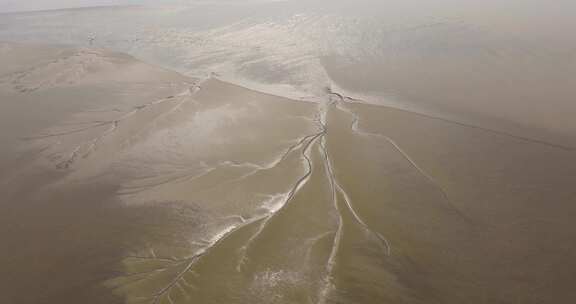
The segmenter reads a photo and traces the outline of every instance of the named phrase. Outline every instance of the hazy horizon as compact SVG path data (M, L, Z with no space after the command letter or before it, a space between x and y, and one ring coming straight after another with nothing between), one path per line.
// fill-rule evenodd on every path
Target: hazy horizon
M129 5L143 4L150 3L150 1L144 0L35 0L31 1L11 0L0 0L0 12L21 12L30 11L53 10L58 9L79 8L83 7L106 6ZM159 2L163 1L154 1Z

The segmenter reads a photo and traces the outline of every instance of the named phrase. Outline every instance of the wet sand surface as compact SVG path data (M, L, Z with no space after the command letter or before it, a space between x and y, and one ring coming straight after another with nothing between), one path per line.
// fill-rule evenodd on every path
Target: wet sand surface
M0 303L469 303L570 303L576 301L576 293L572 287L576 265L576 231L573 226L576 173L576 153L568 137L505 131L490 128L489 121L456 121L363 102L330 90L319 103L288 99L254 91L212 77L195 79L137 61L130 56L97 49L67 48L3 43L0 61L0 236L4 249L0 255L2 269Z

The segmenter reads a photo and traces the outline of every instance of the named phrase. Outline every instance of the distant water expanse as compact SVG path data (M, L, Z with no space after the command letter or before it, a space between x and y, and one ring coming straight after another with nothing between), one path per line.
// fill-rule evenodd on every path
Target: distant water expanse
M575 25L574 13L576 5L569 1L557 1L553 5L539 1L489 1L479 4L466 1L379 1L208 1L190 2L185 6L166 6L110 7L49 11L3 15L0 21L0 40L42 42L100 47L126 52L140 58L194 75L214 73L227 77L254 83L301 90L316 95L323 92L326 86L335 83L349 90L383 96L410 97L404 99L418 99L442 89L454 89L462 86L462 77L466 77L467 89L480 89L503 80L529 86L551 75L526 75L532 73L553 73L559 77L574 67L576 44L567 31Z
M576 107L569 99L576 94L573 74L576 69L576 39L570 39L570 29L576 25L576 5L570 1L557 1L553 4L536 1L486 1L479 3L464 1L339 1L207 1L189 2L185 5L107 7L6 14L0 18L0 41L24 41L98 47L129 53L140 59L170 68L191 76L205 77L214 73L222 78L257 89L295 98L312 98L324 95L327 88L338 89L371 102L455 115L482 124L489 123L516 132L526 127L534 128L531 132L554 133L566 140L567 135L576 129L569 114Z

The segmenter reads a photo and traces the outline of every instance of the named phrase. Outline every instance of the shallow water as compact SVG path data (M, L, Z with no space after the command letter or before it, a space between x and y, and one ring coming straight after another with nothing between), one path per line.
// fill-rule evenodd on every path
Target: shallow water
M125 52L145 60L200 78L215 74L224 79L263 91L294 98L321 99L327 87L343 91L372 103L383 104L440 115L515 133L531 134L542 139L552 137L558 141L574 142L575 125L571 115L576 110L571 100L575 93L573 75L576 68L576 42L569 38L569 29L574 27L574 3L564 0L553 5L536 1L486 1L479 3L445 0L432 4L421 1L364 1L311 1L261 1L241 3L202 2L185 6L154 6L63 10L2 15L0 23L0 40L37 42L99 47Z

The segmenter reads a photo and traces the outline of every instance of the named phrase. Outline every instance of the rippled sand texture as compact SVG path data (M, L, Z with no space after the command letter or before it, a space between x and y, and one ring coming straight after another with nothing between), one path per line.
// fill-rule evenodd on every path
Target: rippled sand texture
M3 44L0 88L1 137L0 172L0 238L5 249L0 254L2 269L0 302L16 303L418 303L572 303L576 298L572 285L576 252L573 223L576 173L576 155L573 149L560 143L511 134L382 106L370 105L329 90L321 103L292 100L260 93L215 79L192 79L136 61L129 56L97 50L39 47Z

